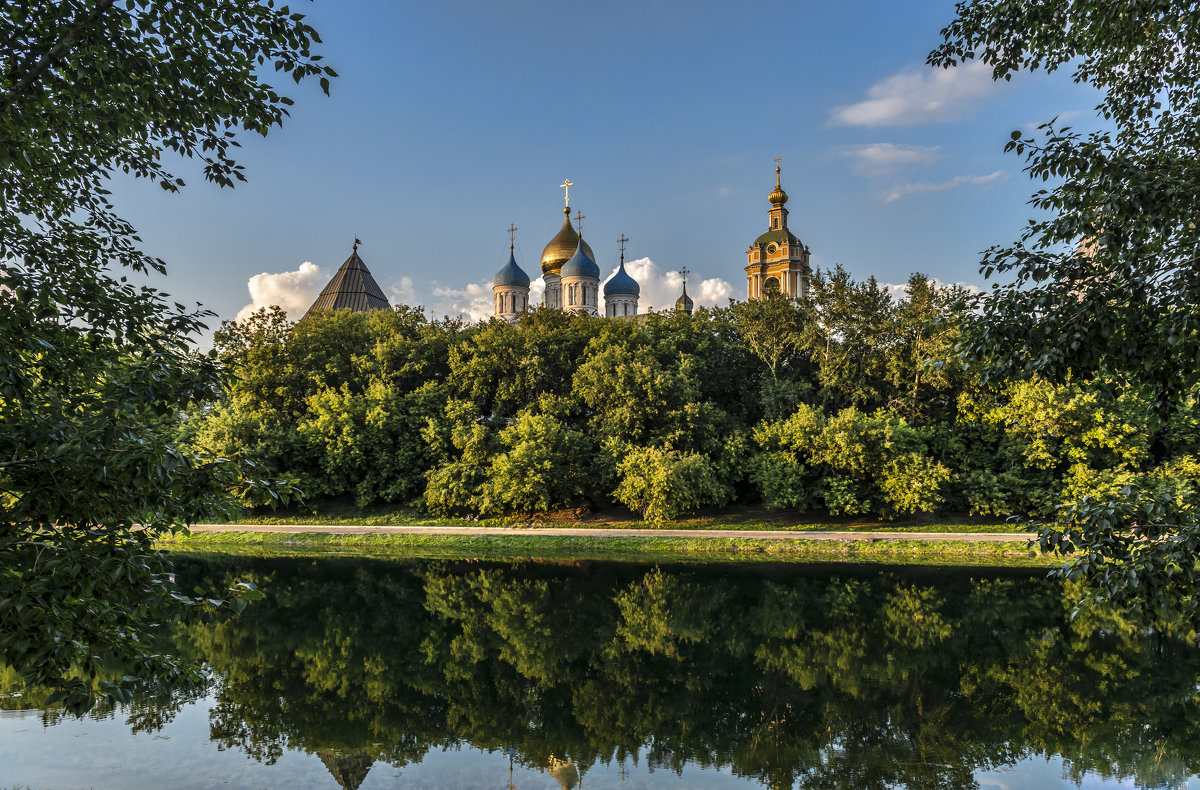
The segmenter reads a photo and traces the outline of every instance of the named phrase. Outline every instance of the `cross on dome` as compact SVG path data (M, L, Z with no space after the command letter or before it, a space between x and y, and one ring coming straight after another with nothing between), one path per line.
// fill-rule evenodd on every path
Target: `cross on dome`
M565 204L569 207L569 188L575 184L568 179L564 179L564 183L559 186L564 189Z

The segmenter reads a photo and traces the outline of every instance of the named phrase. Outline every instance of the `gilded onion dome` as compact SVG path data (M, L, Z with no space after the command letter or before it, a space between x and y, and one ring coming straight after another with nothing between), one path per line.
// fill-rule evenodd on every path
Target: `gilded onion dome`
M788 196L781 186L780 177L781 168L778 164L776 169L777 179L776 188L770 193L769 198L770 202L776 206L781 206L787 202Z
M559 232L546 246L543 251L541 261L541 267L543 274L558 273L562 267L574 254L581 241L579 235L571 224L570 219L570 207L565 207L564 211L565 217L563 225ZM582 241L582 248L589 258L594 261L594 255L587 241Z
M592 257L590 247L583 241L581 237L577 237L577 243L575 251L566 263L561 265L560 276L564 278L573 277L585 277L599 280L601 270Z

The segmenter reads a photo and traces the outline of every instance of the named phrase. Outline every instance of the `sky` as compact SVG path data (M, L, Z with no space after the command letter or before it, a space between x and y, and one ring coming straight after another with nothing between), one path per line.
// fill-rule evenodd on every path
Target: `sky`
M138 226L147 250L168 262L168 275L154 283L178 299L202 303L224 321L266 304L279 304L297 319L361 238L360 255L392 301L478 318L491 313L491 277L507 261L510 223L516 224L516 261L536 278L542 249L562 225L563 179L572 180L571 205L585 214L584 231L606 278L618 263L617 237L625 233L631 273L642 282L641 311L674 303L682 266L690 269L689 292L703 305L745 297L745 250L766 227L776 156L781 158L791 230L811 249L814 267L844 266L854 277L899 285L916 270L940 281L986 287L977 268L982 250L1016 238L1033 210L1025 204L1034 189L1016 155L1002 153L1011 133L1059 117L1085 127L1095 122L1096 95L1064 74L1021 76L999 85L978 65L936 71L923 63L953 15L953 1L736 2L642 0L595 3L321 0L302 6L326 43L319 51L339 74L326 98L315 83L278 85L297 101L288 120L266 138L244 136L241 156L249 181L230 191L204 183L188 162L176 167L190 186L175 196L143 182L120 181L114 191L117 207Z

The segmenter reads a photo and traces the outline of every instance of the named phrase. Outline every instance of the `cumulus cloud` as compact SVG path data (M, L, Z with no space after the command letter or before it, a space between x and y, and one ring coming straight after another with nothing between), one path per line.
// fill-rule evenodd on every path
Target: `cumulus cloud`
M485 321L494 315L494 301L491 281L483 283L469 283L461 289L446 287L434 284L433 293L435 300L433 310L438 315L447 315L453 318L459 317L474 321Z
M328 280L328 276L319 266L307 261L300 264L296 271L273 273L264 272L250 277L247 287L252 301L238 312L235 321L241 321L260 308L275 305L283 309L290 320L298 320L313 302Z
M902 170L912 169L929 165L938 160L940 146L921 146L886 143L875 143L844 148L842 154L851 159L853 169L860 174L876 177L887 176Z
M985 184L1006 177L1006 172L998 170L986 175L974 176L962 175L948 181L935 183L931 182L919 182L903 184L892 189L884 198L884 203L889 203L911 195L953 189L965 185L974 185Z
M672 308L681 293L683 278L677 270L666 271L647 257L625 263L628 274L638 281L641 290L638 306L639 312L644 313L651 309L657 311ZM739 298L742 294L729 282L720 278L708 278L698 282L693 278L690 283L689 294L697 306L724 306L730 298ZM604 279L605 283L616 272L615 268Z
M640 284L639 312L644 313L651 309L658 311L672 308L681 291L683 278L678 271L666 271L648 258L626 261L626 270ZM462 318L474 321L486 321L494 315L493 285L489 282L469 283L461 288L446 287L435 283L433 289L435 314ZM730 298L740 298L744 295L728 281L720 278L710 278L698 281L693 277L689 284L689 294L697 306L725 306ZM531 308L542 304L545 286L544 277L539 276L531 282L529 300ZM602 279L601 294L604 285L617 271L616 266ZM598 312L604 313L604 304L602 295ZM393 297L397 292L397 286L393 286Z
M962 116L981 98L999 90L1001 83L993 81L991 68L979 61L972 62L950 69L909 69L873 85L868 91L866 100L833 109L831 122L837 125L870 126L905 125L953 120Z
M952 283L946 283L935 278L927 280L934 288L941 288L951 286L958 288L972 295L984 293L983 289L975 284L964 281ZM881 283L880 286L887 291L894 300L899 300L907 298L908 291L908 287L907 283L896 284L892 283Z
M415 306L417 299L414 284L411 277L403 276L389 288L388 295L393 305L404 305Z

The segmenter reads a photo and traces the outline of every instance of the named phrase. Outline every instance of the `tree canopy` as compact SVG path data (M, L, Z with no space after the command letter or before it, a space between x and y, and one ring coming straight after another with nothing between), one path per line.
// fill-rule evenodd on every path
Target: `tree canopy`
M1135 0L1118 4L1081 0L1043 0L1029 3L977 0L958 4L955 19L942 31L944 42L928 56L932 66L952 67L975 58L991 67L994 79L1010 79L1019 72L1070 70L1072 80L1098 89L1097 128L1084 132L1050 119L1034 135L1015 130L1006 149L1022 157L1031 180L1045 184L1029 200L1036 212L1015 243L989 248L981 263L985 277L1002 276L1008 281L977 303L983 313L967 343L983 376L1002 381L1034 377L1067 387L1085 378L1105 382L1113 390L1137 391L1152 409L1147 431L1168 425L1163 441L1177 445L1178 415L1190 409L1200 377L1200 233L1195 216L1200 190L1200 7L1172 0ZM1142 614L1200 623L1200 567L1194 559L1200 538L1195 487L1164 489L1153 481L1121 479L1119 461L1098 487L1079 486L1077 499L1040 527L1043 547L1078 554L1067 573L1093 582L1093 592Z
M168 584L164 559L150 547L156 534L221 509L231 490L252 498L265 489L241 467L182 448L174 439L172 416L182 404L212 399L221 386L215 359L195 354L190 347L207 314L174 302L158 289L130 283L130 274L164 273L166 264L149 252L109 197L114 175L131 175L170 194L185 185L169 168L168 158L199 162L205 179L225 187L245 178L234 157L241 133L265 134L285 119L291 101L265 79L273 70L296 82L314 76L326 89L333 73L312 50L321 40L300 14L273 3L250 0L184 0L169 3L144 0L66 0L54 3L14 0L0 7L0 278L0 579L0 658L36 682L58 685L72 708L87 708L97 691L123 697L138 680L175 677L184 669L151 638L162 621L227 603L229 593L193 599ZM102 688L92 684L101 665L111 661L126 670Z

